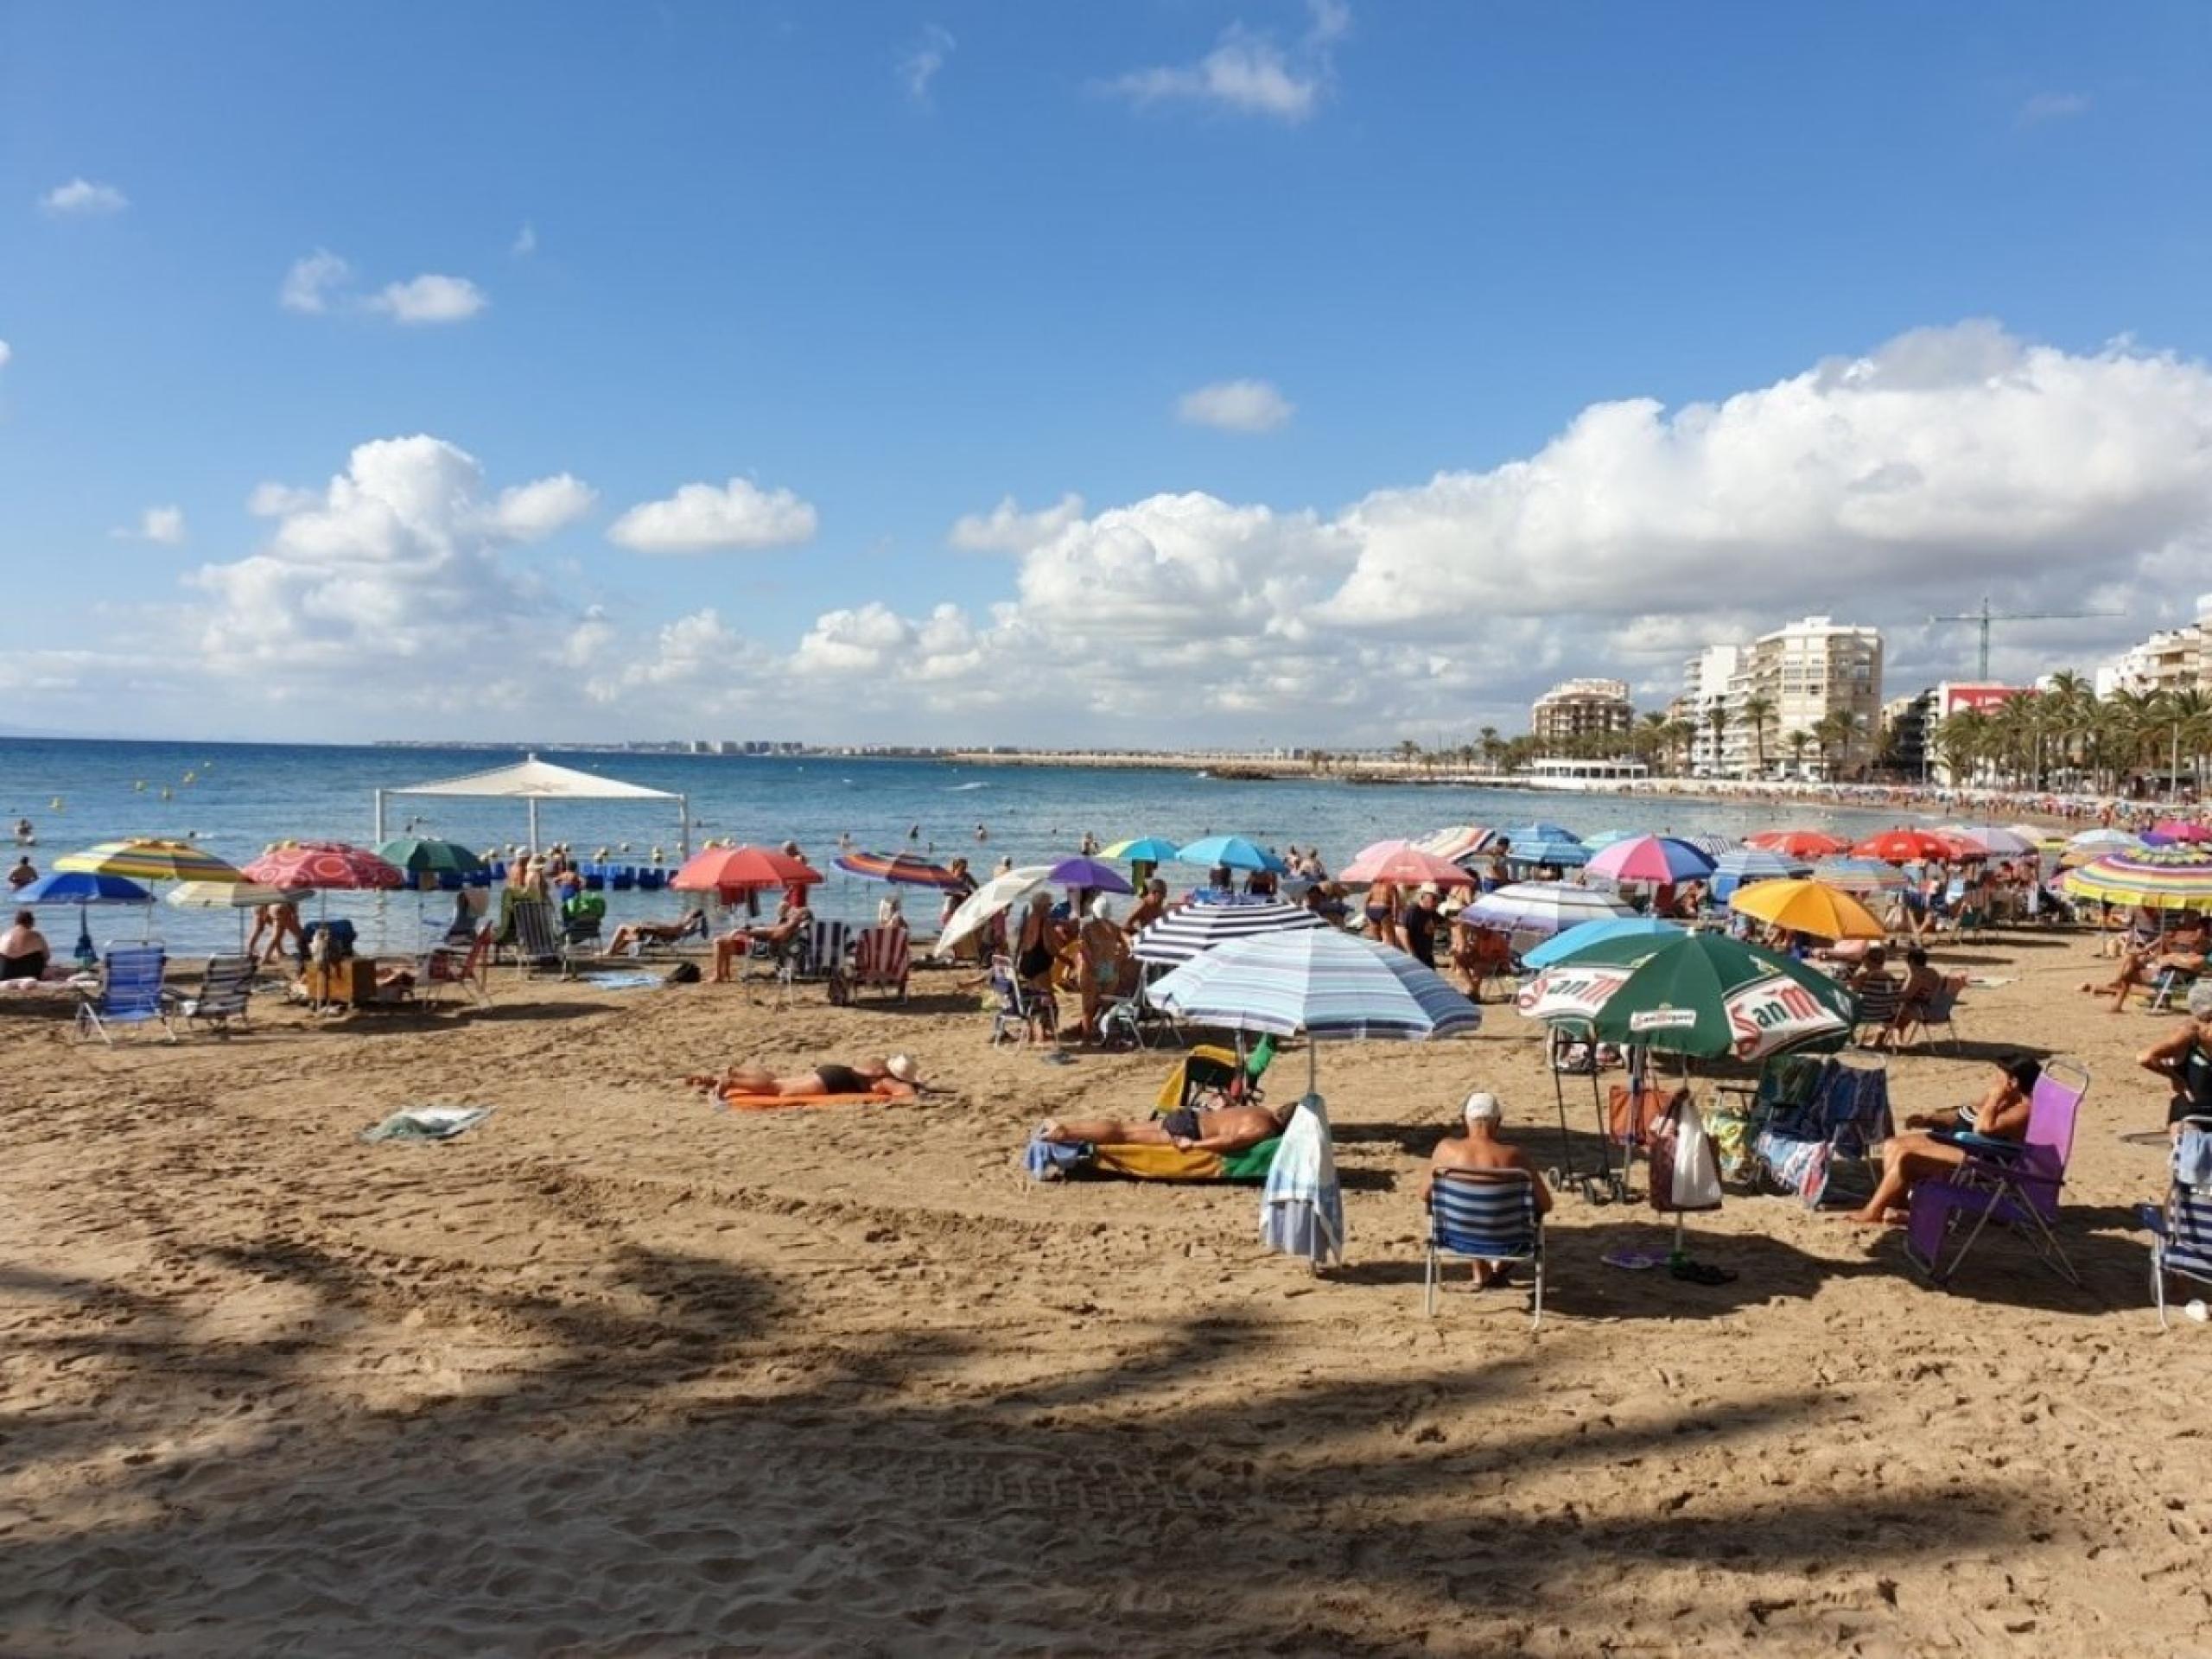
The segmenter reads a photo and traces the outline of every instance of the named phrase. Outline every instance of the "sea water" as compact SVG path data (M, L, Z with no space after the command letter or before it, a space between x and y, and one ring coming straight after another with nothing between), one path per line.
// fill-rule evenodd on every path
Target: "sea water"
M1217 779L1179 770L984 766L930 760L824 755L773 757L542 751L540 759L687 798L693 848L711 838L775 846L790 838L830 878L815 893L820 914L870 920L885 887L837 872L830 862L842 849L968 859L980 877L1007 855L1023 865L1075 854L1087 833L1103 845L1139 835L1183 842L1211 833L1240 833L1268 847L1316 847L1332 869L1371 842L1462 823L1510 828L1541 817L1587 836L1618 828L1739 835L1775 825L1780 808L1706 801L1408 784L1361 785L1287 772L1273 782ZM0 739L0 830L27 817L37 840L29 853L42 872L61 854L130 835L190 838L226 861L243 865L276 841L312 838L373 843L374 792L488 770L522 758L520 751ZM682 828L674 800L541 802L540 835L590 859L603 847L613 862L678 864ZM385 832L454 840L483 853L525 842L529 820L524 802L398 796L386 796ZM334 894L308 901L304 913L352 917L376 950L411 951L451 917L449 893ZM239 916L162 905L90 912L95 943L154 936L183 956L238 947ZM677 918L691 899L667 893L607 893L609 920ZM1788 808L1788 822L1862 834L1893 821L1895 814L1808 806ZM899 888L910 921L923 933L933 931L938 899L931 890ZM42 915L42 929L65 954L77 935L77 912L55 906Z

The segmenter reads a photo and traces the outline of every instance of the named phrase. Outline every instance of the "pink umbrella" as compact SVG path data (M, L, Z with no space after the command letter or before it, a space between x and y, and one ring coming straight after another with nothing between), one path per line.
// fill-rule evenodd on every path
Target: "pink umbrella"
M272 847L242 868L246 880L283 889L336 890L402 890L410 885L406 875L399 868L371 851L338 842L287 842Z
M1669 884L1711 876L1715 868L1714 861L1699 849L1678 838L1645 835L1615 842L1592 855L1586 872L1621 883Z
M1351 883L1421 884L1475 886L1477 878L1450 861L1400 842L1395 848L1383 842L1368 849L1340 873L1339 880Z
M2155 823L2152 832L2175 842L2192 843L2212 841L2212 828L2202 823L2170 818Z

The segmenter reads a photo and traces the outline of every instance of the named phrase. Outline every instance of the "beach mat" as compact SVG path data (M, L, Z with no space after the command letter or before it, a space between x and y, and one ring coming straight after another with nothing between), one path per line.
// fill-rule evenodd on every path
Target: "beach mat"
M716 1096L724 1110L753 1112L790 1109L804 1109L849 1105L888 1103L884 1097L872 1093L856 1094L752 1095L724 1094Z
M1196 1150L1184 1151L1169 1145L1145 1143L1064 1146L1033 1138L1024 1152L1025 1166L1034 1179L1046 1180L1077 1178L1115 1179L1163 1182L1261 1184L1266 1179L1281 1138L1275 1135L1249 1148L1227 1155Z

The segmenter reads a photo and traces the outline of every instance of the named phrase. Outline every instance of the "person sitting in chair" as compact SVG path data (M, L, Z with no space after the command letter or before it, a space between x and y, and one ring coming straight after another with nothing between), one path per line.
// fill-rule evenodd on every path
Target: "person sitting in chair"
M704 938L709 931L704 909L695 906L677 922L632 922L620 925L607 945L609 955L629 953L645 943L672 944L695 934Z
M802 887L788 888L779 906L776 922L765 928L741 926L715 940L713 983L730 982L734 963L748 954L755 941L767 944L772 951L782 951L814 920Z
M1179 1109L1157 1120L1046 1120L1038 1131L1039 1138L1055 1144L1170 1145L1181 1151L1208 1152L1224 1155L1248 1149L1281 1134L1296 1103L1291 1100L1275 1107L1252 1105L1211 1109Z
M1905 1120L1905 1131L1891 1136L1883 1145L1884 1173L1865 1206L1845 1218L1860 1225L1882 1225L1905 1210L1912 1185L1965 1164L1970 1150L1956 1138L1965 1132L1986 1141L2018 1144L2024 1139L2031 1114L2033 1093L2042 1072L2039 1063L2023 1055L1996 1063L1997 1077L1980 1102L1951 1113L1913 1115Z
M2187 1018L2159 1042L2139 1055L2138 1065L2165 1080L2171 1090L2167 1116L2169 1128L2177 1128L2183 1119L2192 1116L2212 1116L2212 982L2201 982L2190 988L2186 1003Z
M1448 1170L1511 1170L1524 1173L1529 1179L1537 1215L1550 1213L1554 1198L1533 1160L1524 1153L1497 1138L1503 1121L1503 1106L1493 1093L1478 1090L1467 1095L1462 1110L1465 1132L1460 1137L1444 1139L1435 1147L1419 1195L1427 1206L1439 1172ZM1510 1263L1478 1262L1473 1264L1477 1288L1488 1288L1508 1282Z
M695 1076L685 1078L688 1086L704 1089L718 1096L873 1096L885 1100L917 1098L924 1089L918 1065L909 1056L899 1054L887 1058L869 1058L854 1065L825 1062L803 1072L779 1077L765 1065L736 1064L719 1076Z
M2132 989L2170 970L2193 976L2204 974L2208 963L2205 923L2193 915L2183 914L2169 934L2141 948L2126 950L2113 981L2107 984L2084 983L2081 988L2085 994L2113 995L2113 1012L2123 1012Z

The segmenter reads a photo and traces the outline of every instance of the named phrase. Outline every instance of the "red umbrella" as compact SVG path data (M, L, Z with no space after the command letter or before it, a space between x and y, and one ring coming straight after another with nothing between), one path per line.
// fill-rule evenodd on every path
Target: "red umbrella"
M1954 859L1986 856L1980 849L1969 849L1964 843L1931 831L1901 827L1871 836L1851 848L1853 855L1872 858L1894 865L1925 859Z
M1340 873L1339 880L1352 883L1423 884L1473 886L1477 879L1456 864L1402 842L1394 847L1388 842L1374 844Z
M1745 844L1805 859L1823 858L1844 853L1850 848L1849 839L1812 829L1765 830L1745 837Z
M308 841L278 843L242 868L246 880L281 889L335 890L399 890L410 886L405 872L373 852L339 842Z
M681 890L732 892L809 886L823 880L823 874L802 861L774 850L749 846L710 849L694 855L670 879L669 887Z

